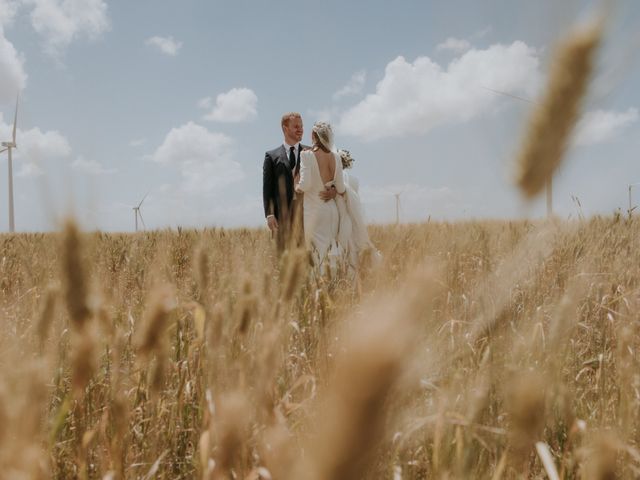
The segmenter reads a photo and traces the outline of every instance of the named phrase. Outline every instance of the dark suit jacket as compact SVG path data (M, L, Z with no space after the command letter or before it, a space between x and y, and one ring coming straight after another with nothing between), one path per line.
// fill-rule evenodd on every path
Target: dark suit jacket
M280 145L279 147L273 150L266 152L263 167L263 201L265 217L272 214L280 221L285 211L290 213L294 194L293 176L292 167L289 162L288 154L285 150L284 145ZM309 148L301 144L301 150Z

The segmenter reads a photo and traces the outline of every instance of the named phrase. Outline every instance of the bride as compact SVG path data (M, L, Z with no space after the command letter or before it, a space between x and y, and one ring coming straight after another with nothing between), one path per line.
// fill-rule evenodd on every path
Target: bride
M352 270L357 270L359 253L372 247L368 236L357 191L345 179L341 157L335 150L331 125L325 122L317 122L312 129L312 148L301 152L300 157L301 164L299 181L295 188L298 193L305 193L303 213L305 242L307 247L314 255L314 263L323 271L327 269L334 270L341 260L345 261ZM326 201L321 198L320 193L333 187L336 191L335 199Z

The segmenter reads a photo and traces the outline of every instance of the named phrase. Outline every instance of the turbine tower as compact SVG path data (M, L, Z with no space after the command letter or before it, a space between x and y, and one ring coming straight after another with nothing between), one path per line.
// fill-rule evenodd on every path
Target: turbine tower
M140 209L142 204L146 198L149 192L147 192L137 206L132 208L134 212L135 220L135 231L138 232L138 217L139 217L144 229L146 230L146 226L143 219Z
M553 214L553 174L546 180L546 201L547 217L551 217Z
M632 187L640 185L640 183L634 183L628 185L628 193L629 205L628 214L630 218L632 215L633 210L637 209L636 208L635 206L632 206Z
M11 233L15 232L14 208L13 187L12 149L17 148L16 139L17 119L19 94L16 100L16 106L12 134L12 138L10 141L2 142L0 145L3 147L0 153L7 151L8 157L8 184L9 206L9 229Z
M400 197L403 192L399 192L399 193L394 194L394 196L396 200L396 225L400 224L399 223L399 219L400 203Z

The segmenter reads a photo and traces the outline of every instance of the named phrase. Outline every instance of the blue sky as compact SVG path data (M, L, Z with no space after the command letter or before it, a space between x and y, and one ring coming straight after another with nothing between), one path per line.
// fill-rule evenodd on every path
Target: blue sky
M134 228L133 206L149 191L141 210L148 228L175 226L262 226L261 169L264 152L282 142L278 119L284 111L300 110L308 133L315 119L329 120L335 125L337 145L352 151L368 218L375 223L395 220L395 193L401 192L401 220L537 217L544 213L543 198L526 204L510 181L510 170L531 106L490 92L487 87L534 99L542 89L554 43L589 12L591 1L510 1L347 1L181 0L0 0L0 135L7 136L11 128L16 91L22 90L14 171L17 230L53 230L63 216L72 210L86 228L127 231ZM579 213L572 196L579 198L583 214L608 213L627 206L627 183L640 182L639 146L640 68L635 53L640 45L640 4L620 0L612 14L592 90L572 148L554 182L554 211L565 217ZM6 152L0 159L0 231L8 230Z

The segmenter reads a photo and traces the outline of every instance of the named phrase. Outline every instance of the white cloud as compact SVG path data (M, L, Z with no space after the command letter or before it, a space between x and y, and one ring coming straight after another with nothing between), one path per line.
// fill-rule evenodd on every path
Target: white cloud
M17 0L0 0L0 28L6 25L10 25L15 17L19 5Z
M26 87L27 75L24 68L24 56L17 52L13 44L5 37L2 25L2 21L7 21L0 17L0 102L7 102L15 99L18 92ZM2 15L2 4L0 1L0 15Z
M637 108L630 108L625 112L621 112L601 110L597 110L586 113L579 122L576 128L576 132L574 138L574 145L581 146L591 145L608 141L613 139L623 130L638 121L639 113Z
M103 0L23 0L24 4L33 6L30 16L32 25L36 32L42 36L45 42L45 52L55 57L59 56L70 43L80 37L95 39L110 29L110 22L107 11L107 3Z
M156 47L163 53L170 56L176 56L182 46L182 42L176 41L172 36L166 37L154 36L147 39L144 44Z
M227 92L219 94L216 98L216 103L212 110L204 116L204 120L234 123L253 120L257 117L257 105L258 99L253 90L246 88L234 88ZM211 98L206 98L199 101L200 108L210 108L211 102Z
M71 152L71 148L66 138L61 134L54 130L49 130L43 133L37 126L28 130L17 129L16 134L16 143L19 145L15 152L16 157L32 158L39 160L51 157L59 158L68 156ZM0 138L9 140L13 129L13 117L7 123L0 111ZM18 118L18 125L20 123Z
M348 83L339 90L333 95L334 100L337 100L341 98L346 96L357 95L361 93L363 88L366 81L366 71L360 71L353 74Z
M449 37L446 41L437 45L436 50L439 51L451 51L455 53L461 53L466 51L471 48L471 44L467 40L454 38L455 37Z
M180 127L174 128L167 134L162 144L150 158L159 163L178 167L183 180L181 187L183 192L193 194L203 194L214 193L227 186L244 178L244 173L240 164L233 159L233 139L221 133L211 132L202 126L190 122Z
M23 176L28 176L43 173L39 165L51 159L67 157L71 152L71 148L68 141L63 135L56 131L50 131L42 132L37 126L28 130L17 129L16 138L17 148L14 152L14 159L23 165L18 175ZM2 113L0 113L0 138L4 141L10 139L12 132L13 125L5 122Z
M531 97L541 84L540 63L535 50L519 40L509 45L496 44L484 50L473 49L450 62L446 69L427 57L419 57L412 63L406 61L401 55L386 66L384 78L377 84L375 93L367 95L364 100L344 113L338 126L342 133L370 140L383 137L398 137L413 134L423 134L440 125L464 122L489 111L499 100L498 96L488 94L486 87L512 93L522 93Z
M66 138L57 131L49 131L43 132L37 127L24 131L18 131L17 140L19 151L18 158L30 161L35 160L39 161L49 158L60 158L68 156L71 152L71 148Z
M71 165L72 168L80 172L92 175L99 175L112 174L118 171L116 169L103 167L100 163L94 160L87 160L82 156L78 156L74 162Z
M146 143L147 139L145 138L136 138L138 139L133 139L129 142L129 146L134 147L138 147L142 146Z

